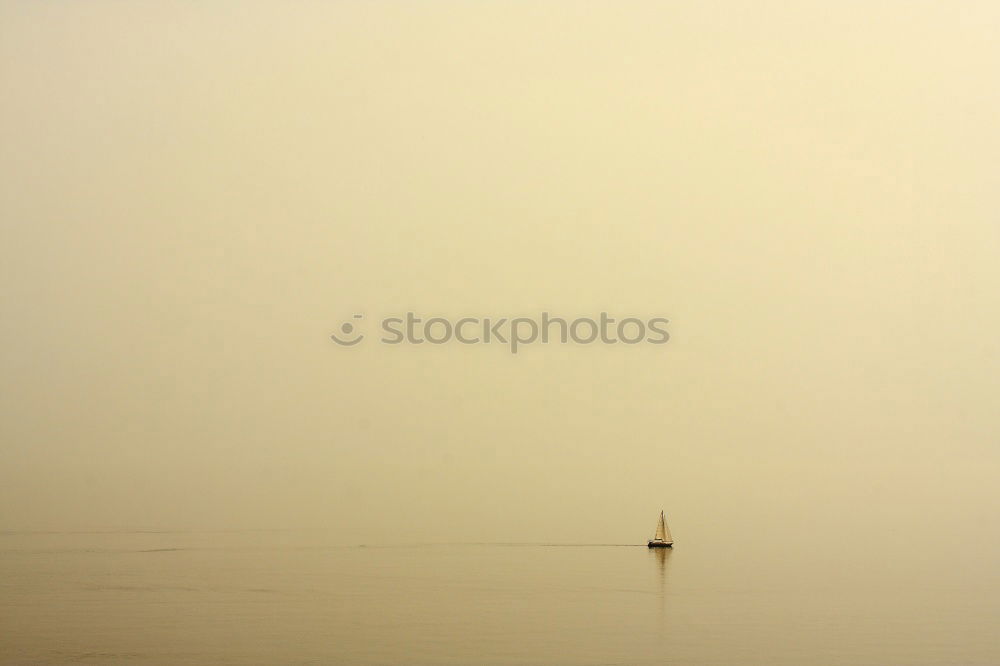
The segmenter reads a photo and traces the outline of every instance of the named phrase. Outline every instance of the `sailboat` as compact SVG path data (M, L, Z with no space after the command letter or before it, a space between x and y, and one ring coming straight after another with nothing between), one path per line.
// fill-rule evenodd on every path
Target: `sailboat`
M647 542L648 548L670 548L673 544L673 539L666 522L664 513L662 510L658 521L654 538Z

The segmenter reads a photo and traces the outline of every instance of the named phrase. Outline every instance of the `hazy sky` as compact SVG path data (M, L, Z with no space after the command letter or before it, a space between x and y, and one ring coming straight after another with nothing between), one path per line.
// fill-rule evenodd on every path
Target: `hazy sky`
M344 543L419 540L641 542L665 507L677 539L761 533L893 535L904 542L933 536L996 548L1000 427L1000 122L1000 7L991 2L401 3L36 3L0 4L0 529L132 529L331 528ZM408 311L445 316L629 315L669 317L671 341L663 346L530 346L516 356L497 346L336 346L327 337L355 312L371 318Z

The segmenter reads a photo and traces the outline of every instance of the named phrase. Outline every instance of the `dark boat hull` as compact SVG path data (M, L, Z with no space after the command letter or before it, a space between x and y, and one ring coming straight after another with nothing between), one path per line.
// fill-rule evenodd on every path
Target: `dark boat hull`
M649 549L650 548L672 548L672 543L659 542L655 541L648 541L647 545Z

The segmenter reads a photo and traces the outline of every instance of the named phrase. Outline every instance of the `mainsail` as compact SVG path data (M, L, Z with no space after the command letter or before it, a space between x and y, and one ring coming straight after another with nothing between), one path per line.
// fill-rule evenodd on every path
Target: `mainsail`
M654 540L658 541L662 541L666 543L671 543L674 541L666 524L664 513L661 511L655 534Z

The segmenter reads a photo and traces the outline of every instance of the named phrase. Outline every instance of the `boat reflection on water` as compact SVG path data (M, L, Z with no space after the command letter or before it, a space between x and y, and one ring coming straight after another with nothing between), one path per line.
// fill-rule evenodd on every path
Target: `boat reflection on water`
M647 551L654 564L655 574L658 579L658 590L656 593L659 598L659 630L661 640L666 640L669 633L667 626L667 612L666 608L667 586L668 573L670 568L670 561L673 554L673 549L669 548L652 548Z
M654 560L658 569L658 573L660 581L661 592L665 592L665 588L670 559L673 554L673 550L669 548L655 548L647 550Z

